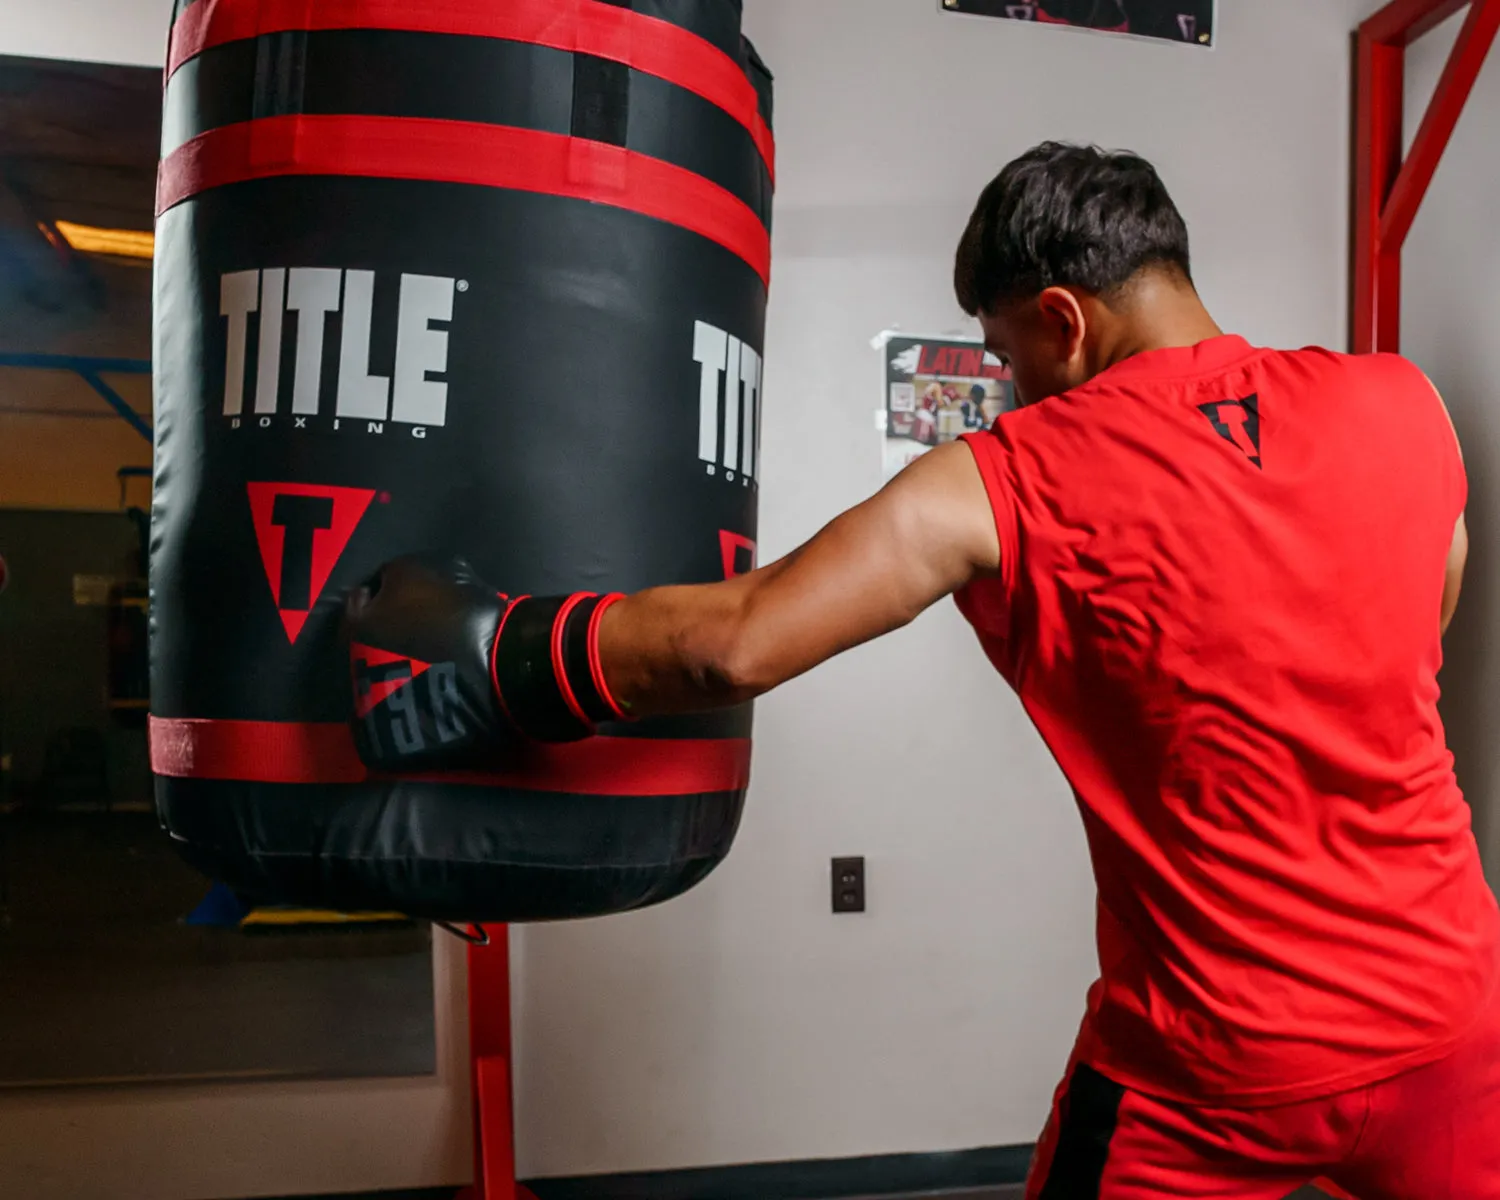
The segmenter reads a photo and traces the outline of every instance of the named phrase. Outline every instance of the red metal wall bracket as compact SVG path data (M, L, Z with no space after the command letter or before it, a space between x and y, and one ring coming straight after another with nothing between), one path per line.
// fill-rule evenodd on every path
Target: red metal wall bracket
M1401 249L1500 27L1500 0L1394 0L1361 25L1356 34L1356 124L1354 244L1351 348L1357 353L1400 350ZM1403 163L1405 48L1468 5L1469 13L1410 150Z

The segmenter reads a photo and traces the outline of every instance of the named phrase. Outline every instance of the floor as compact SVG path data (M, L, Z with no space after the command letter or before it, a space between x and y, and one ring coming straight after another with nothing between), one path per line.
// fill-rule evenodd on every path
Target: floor
M955 1191L917 1195L849 1198L849 1200L1021 1200L1025 1190L1020 1186L994 1189ZM1328 1200L1322 1194L1312 1189L1303 1189L1287 1200ZM366 1197L341 1197L337 1200L407 1200L398 1194L387 1193ZM431 1193L411 1194L410 1200L437 1200Z
M0 813L0 1087L134 1080L360 1077L427 1074L435 1068L435 1037L429 931L416 925L254 932L187 925L182 920L206 894L210 884L180 862L151 812Z
M136 1079L418 1075L432 1070L435 1057L429 934L416 926L259 934L184 925L182 918L202 899L208 884L177 860L151 813L86 811L40 815L0 812L0 1087ZM1020 1200L1021 1188L941 1193L941 1200ZM429 1191L420 1200L443 1200Z
M901 1200L1021 1200L1024 1194L1024 1188L1020 1186L976 1191L947 1192L928 1197L899 1198ZM1329 1200L1324 1194L1312 1188L1300 1190L1286 1200ZM862 1200L896 1200L896 1198L862 1198Z

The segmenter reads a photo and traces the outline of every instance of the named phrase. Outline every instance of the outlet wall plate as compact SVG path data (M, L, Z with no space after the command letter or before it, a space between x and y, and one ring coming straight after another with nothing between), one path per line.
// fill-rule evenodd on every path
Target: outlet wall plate
M861 913L866 911L866 880L865 859L861 856L834 858L831 867L832 910L835 914L844 913Z

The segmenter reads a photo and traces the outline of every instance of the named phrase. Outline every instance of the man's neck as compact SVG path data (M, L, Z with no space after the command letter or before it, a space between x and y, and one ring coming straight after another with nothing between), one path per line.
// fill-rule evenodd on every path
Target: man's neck
M1155 350L1190 347L1210 339L1223 336L1223 332L1206 309L1195 290L1185 282L1150 274L1132 285L1127 299L1115 312L1118 317L1098 344L1099 370L1104 370L1135 355Z

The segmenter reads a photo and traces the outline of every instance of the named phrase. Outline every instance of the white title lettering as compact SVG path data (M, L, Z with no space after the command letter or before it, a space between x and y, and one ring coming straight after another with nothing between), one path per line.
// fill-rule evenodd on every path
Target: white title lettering
M700 366L699 456L713 475L721 468L732 481L738 471L747 481L758 478L762 358L758 352L738 338L700 320L695 323L693 358Z
M316 267L294 267L227 273L221 279L220 314L226 321L225 375L223 413L238 429L250 367L251 315L258 315L254 353L254 412L262 429L284 412L282 366L287 314L294 314L295 336L289 410L293 428L307 428L306 418L325 413L337 431L340 418L357 418L370 433L381 433L386 420L413 426L412 436L425 439L428 428L445 425L448 396L449 331L438 324L453 321L456 280L443 277L402 273L399 279L395 341L384 361L394 364L390 376L371 371L378 280L375 271ZM335 314L341 316L336 375L330 380L324 368L328 318Z

